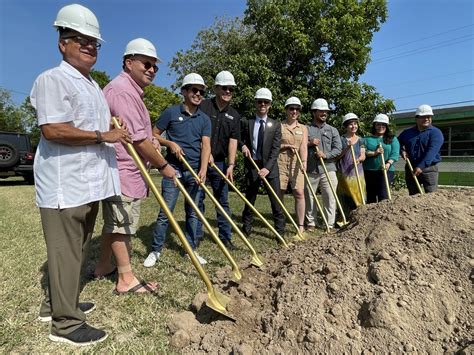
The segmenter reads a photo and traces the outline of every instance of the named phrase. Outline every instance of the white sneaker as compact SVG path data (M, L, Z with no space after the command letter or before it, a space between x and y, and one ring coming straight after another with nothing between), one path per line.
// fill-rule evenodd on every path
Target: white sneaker
M145 260L143 264L145 268L146 267L151 267L155 265L157 260L159 259L161 253L159 252L152 251Z
M207 263L207 261L196 252L194 252L195 255L198 260L198 262L202 265L208 264ZM188 254L187 256L189 258L190 258Z

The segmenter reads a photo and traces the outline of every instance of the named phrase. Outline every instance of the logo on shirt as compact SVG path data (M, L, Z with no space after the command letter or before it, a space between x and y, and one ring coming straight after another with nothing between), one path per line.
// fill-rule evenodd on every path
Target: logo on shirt
M295 134L298 135L303 135L303 132L301 131L295 131Z
M268 122L267 125L268 127L272 127L273 123L272 125L272 122Z
M225 113L225 117L232 120L235 118L227 113Z
M178 119L179 121L183 121L183 117L181 116L179 116Z

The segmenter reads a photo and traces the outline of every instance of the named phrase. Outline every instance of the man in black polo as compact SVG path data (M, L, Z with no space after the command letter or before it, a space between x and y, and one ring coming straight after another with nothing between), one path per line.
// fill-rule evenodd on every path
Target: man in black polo
M212 125L211 146L211 155L210 162L213 162L220 170L224 172L227 178L232 181L238 143L240 139L240 115L230 104L233 92L236 85L233 75L228 71L221 71L216 75L214 89L215 97L203 101L199 108L210 117ZM211 186L214 195L229 216L231 214L228 199L228 186L225 181L214 168L208 168L207 179ZM236 249L231 241L231 225L220 212L216 209L217 220L219 231L219 237L226 247L231 250ZM204 212L204 203L205 193L201 188L198 193L199 197L199 209ZM198 223L197 236L202 237L203 233L201 221Z

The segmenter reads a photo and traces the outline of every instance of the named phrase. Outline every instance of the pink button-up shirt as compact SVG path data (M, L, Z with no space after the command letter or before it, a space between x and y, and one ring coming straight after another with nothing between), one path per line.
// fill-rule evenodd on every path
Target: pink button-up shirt
M131 78L129 74L123 72L112 80L104 89L105 96L113 116L121 117L126 124L131 137L134 142L146 139L152 139L152 128L149 113L143 101L143 91L137 83ZM147 196L148 189L145 181L125 147L121 143L117 143L115 146L120 178L121 188L122 194L133 198L143 198Z

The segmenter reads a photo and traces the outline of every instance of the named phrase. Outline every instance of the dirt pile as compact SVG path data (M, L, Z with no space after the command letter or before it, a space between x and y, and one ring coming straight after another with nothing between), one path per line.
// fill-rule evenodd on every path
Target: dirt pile
M226 274L218 276L213 282L233 299L228 306L229 312L237 318L236 322L220 319L209 319L210 313L206 307L201 307L202 297L192 302L198 310L196 315L190 312L175 315L170 323L171 344L185 353L205 352L223 354L241 354L338 353L439 352L450 351L474 352L472 323L474 252L473 244L474 216L474 191L443 191L433 194L411 197L403 196L377 204L364 206L352 214L349 225L338 233L310 239L285 249L270 252L265 255L266 262L262 269L251 267L243 268L243 277L239 284L232 283Z

